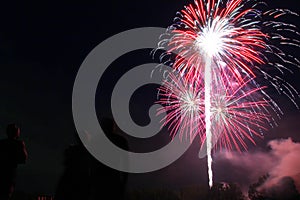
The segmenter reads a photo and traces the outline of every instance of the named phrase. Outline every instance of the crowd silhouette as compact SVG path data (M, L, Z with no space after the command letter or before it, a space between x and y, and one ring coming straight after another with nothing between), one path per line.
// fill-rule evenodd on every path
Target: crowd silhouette
M227 183L216 183L211 189L206 186L192 187L187 187L179 190L179 193L167 189L131 191L125 195L128 174L111 168L103 164L91 155L86 148L77 135L77 143L68 147L65 151L64 160L64 170L58 183L56 191L54 196L41 195L33 197L24 195L19 197L13 195L16 183L17 168L19 164L24 164L28 158L28 154L25 145L24 141L20 139L20 128L15 124L9 124L6 130L7 138L0 140L0 200L14 200L18 199L27 200L91 200L114 199L119 200L128 199L135 200L156 199L189 200L196 199L219 200L223 199L242 200L246 198L237 184ZM290 177L285 177L280 180L279 185L263 190L260 189L269 176L268 174L259 178L258 182L250 185L248 193L248 199L254 200L275 199L288 199L292 200L300 199L300 195L296 187L294 180ZM108 138L116 145L125 150L129 150L127 140L120 135L116 123L111 119L106 118L101 121L101 127ZM120 164L126 165L128 161L120 158Z
M127 179L127 173L121 172L113 169L101 163L89 153L79 138L77 134L74 134L78 137L77 144L71 145L65 150L64 161L64 170L58 183L54 198L56 200L101 200L108 196L112 199L116 199L121 200L125 198L125 190ZM20 137L20 128L15 124L8 124L6 132L8 138L0 140L0 200L7 200L12 199L13 194L16 183L17 166L26 162L28 155L24 141L19 139ZM127 141L122 136L118 134L118 130L115 122L111 119L106 118L101 121L101 127L108 138L116 145L128 151Z

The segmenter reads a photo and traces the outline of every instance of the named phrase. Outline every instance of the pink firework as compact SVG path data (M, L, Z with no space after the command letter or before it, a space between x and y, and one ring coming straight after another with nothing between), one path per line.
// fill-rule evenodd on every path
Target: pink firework
M170 131L172 137L179 133L181 140L184 136L188 137L191 142L194 140L195 136L199 135L202 143L205 139L204 130L204 125L205 125L203 120L204 116L203 87L199 81L191 81L183 78L178 74L176 75L171 72L163 83L159 90L160 99L157 103L161 103L164 107L158 110L157 114L164 113L166 110L168 114L162 119L163 123L163 126L167 126Z
M253 79L243 80L243 84L239 85L232 83L234 85L227 87L229 86L213 88L212 92L213 94L211 101L211 109L212 115L211 119L212 129L212 139L214 143L218 144L215 148L219 147L220 149L224 148L230 150L234 148L239 151L243 150L247 150L246 139L254 144L256 143L252 136L262 137L262 132L267 130L264 124L269 123L271 116L270 111L267 109L273 105L268 100L264 98L261 92L265 87L250 88L248 85Z
M267 130L264 125L271 122L271 114L268 108L275 109L270 99L266 99L263 90L267 87L258 87L252 88L248 86L252 79L243 80L241 85L233 81L228 80L228 73L215 81L222 81L222 86L214 81L213 85L219 85L219 87L214 87L212 91L213 95L211 101L211 110L212 114L211 118L213 138L214 143L219 144L215 148L235 149L239 151L246 150L247 146L245 140L255 143L253 136L262 137L262 133ZM172 137L179 133L181 139L185 138L192 142L196 136L199 136L201 146L203 146L206 139L204 117L205 119L204 90L203 83L198 81L192 83L190 79L186 79L178 74L170 73L168 77L159 89L159 103L165 106L159 109L157 114L167 112L167 115L162 119L163 123L162 126L167 126Z

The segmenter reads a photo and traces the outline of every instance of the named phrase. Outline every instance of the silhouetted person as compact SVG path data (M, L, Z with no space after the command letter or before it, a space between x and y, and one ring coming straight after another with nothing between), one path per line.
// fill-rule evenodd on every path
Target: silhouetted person
M120 200L124 199L125 188L127 179L127 173L120 172L104 165L92 156L87 150L78 137L78 144L71 146L65 150L65 159L64 164L65 168L62 176L59 182L55 196L55 200L96 200L107 199ZM121 136L116 134L116 125L111 119L103 119L101 123L102 128L110 140L118 146L126 150L128 149L127 141ZM85 140L93 140L92 136L87 134ZM121 159L119 164L122 164ZM126 162L122 163L126 165Z
M16 179L16 172L18 164L22 164L27 160L28 156L24 141L19 140L20 134L20 129L17 125L13 124L9 124L6 131L7 135L7 139L0 140L0 196L0 200L5 200L10 199L14 190Z
M91 177L92 175L92 193L91 200L113 199L120 200L124 199L125 191L127 180L128 173L125 173L111 168L99 162L98 160L94 159ZM120 135L117 134L117 127L115 123L112 119L104 118L106 119L101 120L101 126L107 137L116 145L125 150L128 150L127 140ZM127 165L127 158L125 159L120 157L120 165Z
M92 158L91 156L82 143L78 137L78 144L71 145L67 148L65 152L64 167L64 171L62 176L59 182L55 196L55 200L88 200L90 195L91 169L91 162Z

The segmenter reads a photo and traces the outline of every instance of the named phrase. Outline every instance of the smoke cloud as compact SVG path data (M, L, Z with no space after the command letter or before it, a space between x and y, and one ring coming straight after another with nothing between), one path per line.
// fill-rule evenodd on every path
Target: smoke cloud
M290 177L294 182L299 193L300 191L300 161L299 157L300 153L300 143L293 142L291 138L285 139L273 140L268 143L269 151L249 152L242 153L226 152L222 152L217 154L215 159L219 166L223 166L223 170L221 169L215 170L220 172L220 177L223 177L224 181L231 181L239 183L242 187L247 188L251 184L257 182L258 178L263 175L269 174L269 176L265 183L261 187L261 189L267 190L270 188L279 187L287 177ZM234 172L226 176L226 171ZM243 177L241 183L241 176Z

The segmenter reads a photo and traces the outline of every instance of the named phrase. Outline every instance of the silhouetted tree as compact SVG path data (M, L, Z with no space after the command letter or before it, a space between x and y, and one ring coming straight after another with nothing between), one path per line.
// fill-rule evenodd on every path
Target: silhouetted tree
M266 191L267 197L271 199L278 200L299 200L300 198L300 196L296 188L294 181L291 177L283 177L278 183L267 190Z
M300 195L296 188L294 181L291 177L285 177L281 178L278 182L272 185L264 186L264 185L269 177L269 175L263 175L265 176L260 177L257 183L252 184L249 188L248 197L252 200L298 200L300 199Z
M256 183L251 184L249 187L248 193L248 197L252 200L264 200L265 198L263 193L259 191L258 192L258 188L262 186L265 183L269 176L268 174L261 176Z
M209 192L208 199L209 200L244 200L245 198L240 188L237 184L231 183L215 183Z

